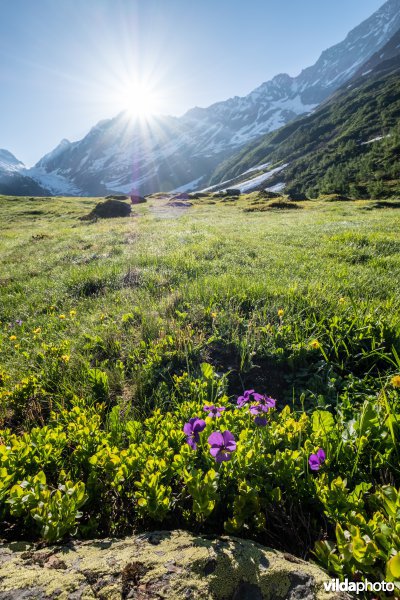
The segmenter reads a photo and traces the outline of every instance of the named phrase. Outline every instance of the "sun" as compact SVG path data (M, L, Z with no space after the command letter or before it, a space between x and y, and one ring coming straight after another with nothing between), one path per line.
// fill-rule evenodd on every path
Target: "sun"
M160 111L160 97L155 90L143 84L132 84L123 88L121 91L120 105L130 118L147 119L156 113Z

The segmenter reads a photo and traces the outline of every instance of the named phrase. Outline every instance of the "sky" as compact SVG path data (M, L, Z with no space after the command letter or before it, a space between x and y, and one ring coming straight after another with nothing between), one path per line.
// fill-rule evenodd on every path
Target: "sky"
M161 0L0 0L0 147L10 151L29 167L65 138L74 141L80 139L100 120L112 117L129 106L136 111L152 110L157 113L179 116L194 106L205 106L236 95L242 96L282 71L294 76L316 61L322 51L343 39L347 33L381 6L384 0Z

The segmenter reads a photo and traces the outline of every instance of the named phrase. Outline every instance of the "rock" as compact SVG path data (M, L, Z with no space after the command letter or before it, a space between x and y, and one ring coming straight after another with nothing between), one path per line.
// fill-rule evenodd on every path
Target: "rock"
M241 193L240 189L231 188L227 188L229 189L226 189L226 194L229 196L240 196L241 194Z
M118 200L112 199L108 199L103 202L98 203L92 211L87 215L81 218L81 220L95 220L98 218L110 218L125 217L130 216L131 212L131 206L125 202Z
M167 205L171 207L176 207L181 208L193 206L193 203L189 201L186 201L176 200L173 199L169 201Z
M173 198L171 199L180 200L189 200L190 198L190 194L185 192L181 192L181 193L174 194Z
M132 195L130 196L131 204L137 204L146 203L146 199L143 197L139 195Z
M109 539L90 541L75 541L38 550L20 543L0 545L0 600L89 600L93 599L112 600L131 598L139 600L181 599L208 600L331 600L348 599L347 595L324 592L323 583L331 578L316 566L298 559L294 561L282 553L261 546L253 542L231 537L203 537L180 531L143 534L119 540Z

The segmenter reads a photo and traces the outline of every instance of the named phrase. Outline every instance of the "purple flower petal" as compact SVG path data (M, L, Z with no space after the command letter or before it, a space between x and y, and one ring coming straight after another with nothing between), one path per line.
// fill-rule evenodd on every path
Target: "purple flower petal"
M183 428L183 432L187 435L189 436L190 435L193 433L192 426L190 423L186 423Z
M224 445L226 449L230 452L236 450L236 443L235 438L231 432L227 430L223 432Z
M216 458L221 451L221 450L220 446L212 446L210 449L210 454L214 457Z
M322 463L326 460L326 456L324 451L321 447L317 452L316 454L319 459L320 463Z
M194 432L201 432L205 429L206 425L205 421L202 419L196 418L194 422L192 427Z
M254 420L254 423L259 426L266 426L267 424L267 420L268 419L257 416Z
M228 461L231 459L231 455L230 453L221 451L216 457L216 462L219 463L226 461Z
M314 471L318 471L320 467L320 461L319 457L315 454L311 454L309 458L309 463L310 469Z
M208 443L210 446L214 446L223 447L224 443L224 438L221 432L215 432L210 435L208 439Z
M197 448L197 444L193 437L189 437L189 435L186 439L186 441L190 447L194 450L198 449Z

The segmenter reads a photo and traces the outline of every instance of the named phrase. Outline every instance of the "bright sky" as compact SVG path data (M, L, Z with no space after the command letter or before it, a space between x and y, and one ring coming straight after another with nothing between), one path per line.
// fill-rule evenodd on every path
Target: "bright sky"
M146 108L165 114L180 115L193 106L205 106L235 95L244 95L279 72L295 75L315 61L324 49L342 40L348 32L383 4L383 0L209 0L0 0L0 148L7 148L29 167L63 139L80 140L99 120L113 116L126 107L136 85L141 91L142 99L137 108Z

